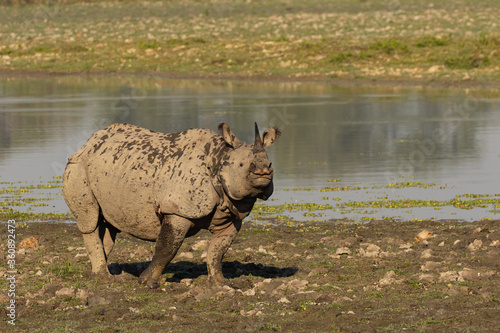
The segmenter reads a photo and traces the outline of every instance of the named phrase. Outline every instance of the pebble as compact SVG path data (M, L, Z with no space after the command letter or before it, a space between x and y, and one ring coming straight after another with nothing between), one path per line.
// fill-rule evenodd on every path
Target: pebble
M191 247L193 251L200 250L207 250L208 244L209 243L208 240L198 240Z
M423 264L425 265L421 265L421 270L425 272L430 271L439 271L443 269L443 267L442 263L438 262L430 261L428 261Z
M467 246L467 250L471 251L472 252L476 251L480 249L483 243L481 240L477 239L472 242L472 243Z
M368 257L377 257L380 253L380 247L374 244L369 244L366 249L360 248L359 252L361 256Z
M36 248L39 246L39 242L38 239L33 236L31 236L31 237L23 239L19 244L19 248Z
M433 282L437 279L435 279L433 274L428 274L422 273L418 275L418 280L421 281Z
M480 278L481 277L481 273L479 271L471 269L466 269L464 270L459 272L458 274L463 280L467 280L471 281L472 280L476 280Z
M463 281L463 278L460 278L458 272L452 271L448 271L440 273L440 278L439 276L438 282L446 282Z
M304 290L309 282L305 280L302 280L296 279L291 281L287 284L287 288L293 290Z
M75 296L80 299L84 301L86 303L88 299L89 294L86 290L82 289L78 289L76 292Z
M396 275L394 271L388 271L383 278L379 280L379 285L382 286L390 285L398 282L401 282L395 279Z
M425 229L416 235L415 240L416 242L421 241L422 241L429 238L433 236L432 232L429 231Z
M180 282L186 285L187 286L188 286L192 285L193 281L193 279L185 278L180 281Z
M432 257L432 251L431 249L427 249L423 251L422 252L422 253L420 257L422 259L427 259L431 257Z
M191 252L183 252L179 254L178 257L181 258L192 259L193 257L193 253Z
M339 247L341 248L337 248L336 253L338 255L347 255L351 254L351 250L347 247Z
M399 247L399 249L409 249L413 246L412 245L411 243L404 243L406 244L401 244Z
M55 296L64 297L74 297L75 295L75 289L73 288L63 288L61 289L60 289L55 292Z
M255 296L256 292L255 293L255 289L248 289L250 290L242 291L241 292L242 294L246 296Z

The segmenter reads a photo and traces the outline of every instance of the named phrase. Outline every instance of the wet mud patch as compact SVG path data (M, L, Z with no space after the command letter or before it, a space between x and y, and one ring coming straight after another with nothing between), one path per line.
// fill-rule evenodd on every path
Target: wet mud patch
M90 266L81 237L75 225L60 223L37 223L20 225L16 230L18 242L16 257L18 267L16 309L17 313L16 330L22 332L69 332L73 331L118 332L202 332L225 331L252 332L271 331L292 332L431 332L494 331L498 329L500 308L500 221L481 221L470 223L447 221L402 222L374 221L364 224L338 221L326 223L301 223L277 226L246 223L225 257L223 272L231 286L217 287L209 286L204 260L210 236L208 232L186 239L173 262L164 270L162 286L154 290L139 285L137 277L151 259L155 245L119 233L117 244L110 257L110 269L115 276L109 283L90 279ZM2 326L7 327L5 307L9 297L0 294ZM6 233L2 232L2 253L6 253ZM5 264L0 270L0 275L6 279Z

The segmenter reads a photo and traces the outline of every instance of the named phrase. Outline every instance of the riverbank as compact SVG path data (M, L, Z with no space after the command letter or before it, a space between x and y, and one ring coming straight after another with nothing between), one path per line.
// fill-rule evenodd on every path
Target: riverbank
M209 232L203 232L185 241L171 265L164 271L164 282L158 290L151 290L137 284L137 277L151 259L154 245L119 233L117 243L109 259L116 282L108 283L90 280L90 267L81 236L74 224L56 223L38 223L18 224L15 230L17 243L16 264L16 332L72 332L82 331L105 332L196 332L227 331L254 332L260 331L303 332L407 332L474 332L495 331L499 325L497 313L500 309L500 278L498 270L500 262L500 221L465 223L438 221L404 222L372 221L366 224L337 221L328 223L297 223L292 226L260 225L247 221L225 258L223 269L233 288L214 288L208 285L204 260ZM7 253L6 233L2 233L2 253ZM3 292L0 299L3 306L10 300ZM7 327L6 313L2 312L2 326ZM2 265L1 274L6 276L6 268Z
M332 3L328 1L301 2L297 1L234 1L197 2L188 0L173 3L164 1L118 2L103 1L86 3L77 1L64 4L56 2L39 2L26 6L4 6L0 15L0 70L4 75L35 74L125 74L160 75L172 77L252 79L330 80L335 81L397 83L406 82L427 84L431 83L478 86L500 83L500 35L500 27L491 17L500 15L500 4L494 1L483 0L471 7L466 1L440 2L425 1L417 3L404 0L389 4L343 1Z

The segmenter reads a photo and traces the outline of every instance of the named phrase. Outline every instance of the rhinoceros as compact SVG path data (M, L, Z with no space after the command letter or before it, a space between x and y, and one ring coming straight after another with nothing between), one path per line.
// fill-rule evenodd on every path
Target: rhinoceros
M139 277L139 282L151 288L158 288L163 269L175 256L184 239L194 235L202 229L208 229L212 233L206 260L209 283L219 285L228 284L222 273L222 258L240 230L243 218L248 216L257 198L265 200L273 193L273 170L265 148L273 144L281 134L280 128L271 127L260 136L256 123L254 144L247 144L239 140L224 122L218 126L221 135L209 129L191 129L178 133L161 133L128 124L116 123L94 133L84 145L69 158L63 177L63 194L66 202L76 219L77 226L82 234L91 264L93 278L107 279L111 277L107 265L107 259L113 247L117 233L122 231L141 239L156 242L154 255L151 262Z

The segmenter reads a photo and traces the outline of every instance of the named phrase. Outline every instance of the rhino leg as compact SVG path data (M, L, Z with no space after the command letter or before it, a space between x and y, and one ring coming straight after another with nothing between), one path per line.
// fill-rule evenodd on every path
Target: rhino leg
M101 216L99 220L97 228L92 232L83 234L84 243L88 253L92 268L92 277L98 279L107 281L111 281L111 275L107 266L107 259L114 245L116 234L120 231L108 223L104 222Z
M211 230L212 236L208 249L207 257L206 261L209 279L209 284L220 286L230 284L224 277L222 273L222 261L223 257L236 237L241 227L241 220L223 226L225 228L215 228Z
M101 228L100 237L102 241L104 249L105 256L107 260L114 246L115 242L116 236L119 230L117 229L113 226L108 223L107 222L103 228Z
M93 232L89 233L84 233L83 236L84 244L87 250L89 258L91 262L92 270L92 277L105 280L109 280L110 274L107 265L106 255L104 250L102 234L103 234L102 229L99 225Z
M194 224L189 220L176 215L164 215L161 229L155 245L155 253L150 264L140 276L139 283L147 285L150 288L155 288L159 287L159 280L165 267L174 257L182 244L185 237L189 230Z

